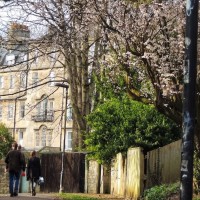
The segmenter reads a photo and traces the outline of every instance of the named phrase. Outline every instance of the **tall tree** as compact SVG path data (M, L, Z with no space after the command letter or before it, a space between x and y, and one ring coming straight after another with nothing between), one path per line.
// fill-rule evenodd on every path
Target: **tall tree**
M99 11L100 7L98 4L96 9L97 9L103 25L105 28L105 37L107 42L108 48L112 49L112 54L116 56L112 61L108 55L104 62L111 68L110 73L117 67L119 72L123 72L126 76L127 86L128 91L132 98L144 102L154 103L160 111L174 120L179 123L182 121L181 113L182 101L181 97L182 93L184 48L184 5L180 2L164 2L160 3L154 2L139 5L124 1L108 1L109 7L103 14L103 10ZM146 84L149 84L150 90L146 88ZM114 78L111 73L110 76Z
M85 117L90 111L91 107L91 100L90 96L93 89L92 82L92 74L98 66L99 51L101 47L100 42L100 30L98 25L92 19L93 13L90 9L92 6L90 2L86 0L82 1L77 0L73 1L69 0L64 1L60 0L54 0L50 1L42 0L41 1L29 0L26 1L18 0L13 3L13 7L20 8L22 13L17 20L22 21L30 26L33 32L34 39L30 41L31 47L30 51L38 49L40 53L40 56L46 55L52 55L53 52L59 52L60 57L56 57L55 61L59 61L65 69L65 73L58 81L69 84L71 105L73 109L73 133L74 149L83 147L84 134L87 127ZM10 18L14 20L14 17Z

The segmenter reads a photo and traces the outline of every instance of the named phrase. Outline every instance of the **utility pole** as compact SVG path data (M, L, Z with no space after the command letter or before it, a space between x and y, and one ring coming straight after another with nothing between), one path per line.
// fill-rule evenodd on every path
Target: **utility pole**
M194 144L194 136L195 130L196 112L195 114L196 106L196 91L197 57L197 48L198 26L198 8L199 0L186 0L186 25L185 48L186 46L185 53L184 86L183 99L183 132L182 141L181 164L181 183L180 194L181 200L192 200L193 190L193 166Z

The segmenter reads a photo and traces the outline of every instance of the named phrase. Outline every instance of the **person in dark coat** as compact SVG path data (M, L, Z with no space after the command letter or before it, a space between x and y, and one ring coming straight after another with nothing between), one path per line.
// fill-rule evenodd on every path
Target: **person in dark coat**
M24 153L22 151L22 147L19 143L18 147L18 151L20 151L22 155L23 159L24 162L22 163L21 168L20 176L24 176L25 175L25 171L24 173L26 166L26 161ZM21 177L19 180L19 186L21 184L20 181L21 181ZM18 191L19 193L19 190Z
M5 159L6 166L9 173L9 189L10 195L11 197L16 196L18 196L19 183L20 173L21 175L21 170L25 171L25 167L21 167L24 166L25 161L23 156L20 151L17 150L18 145L17 142L14 142L12 145L12 150L9 151Z
M24 170L26 167L26 161L25 156L21 149L22 149L21 145L19 143L18 147L18 151L20 151L22 155L24 163L23 161L21 168L24 172L23 168Z
M36 186L40 176L41 176L41 171L40 158L38 157L36 157L36 151L32 151L31 156L31 157L28 162L27 169L27 180L30 180L31 182L32 196L35 196L36 194Z

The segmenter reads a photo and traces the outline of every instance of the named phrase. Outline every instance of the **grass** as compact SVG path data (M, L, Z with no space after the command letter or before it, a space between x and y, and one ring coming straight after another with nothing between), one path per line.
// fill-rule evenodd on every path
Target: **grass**
M60 194L59 197L63 200L99 200L97 198L89 197L84 196L76 194L62 193L64 194Z

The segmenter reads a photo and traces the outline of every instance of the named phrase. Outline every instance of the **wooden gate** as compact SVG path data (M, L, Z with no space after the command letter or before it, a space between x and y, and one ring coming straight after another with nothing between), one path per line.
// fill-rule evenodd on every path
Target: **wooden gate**
M64 158L64 163L63 184L63 192L84 192L85 170L85 154L81 153L65 153ZM41 187L41 191L44 192L59 192L60 186L61 164L61 160L62 154L60 153L52 153L54 154L43 153L42 155L41 153L41 158L42 176L43 176L45 180L45 184Z

